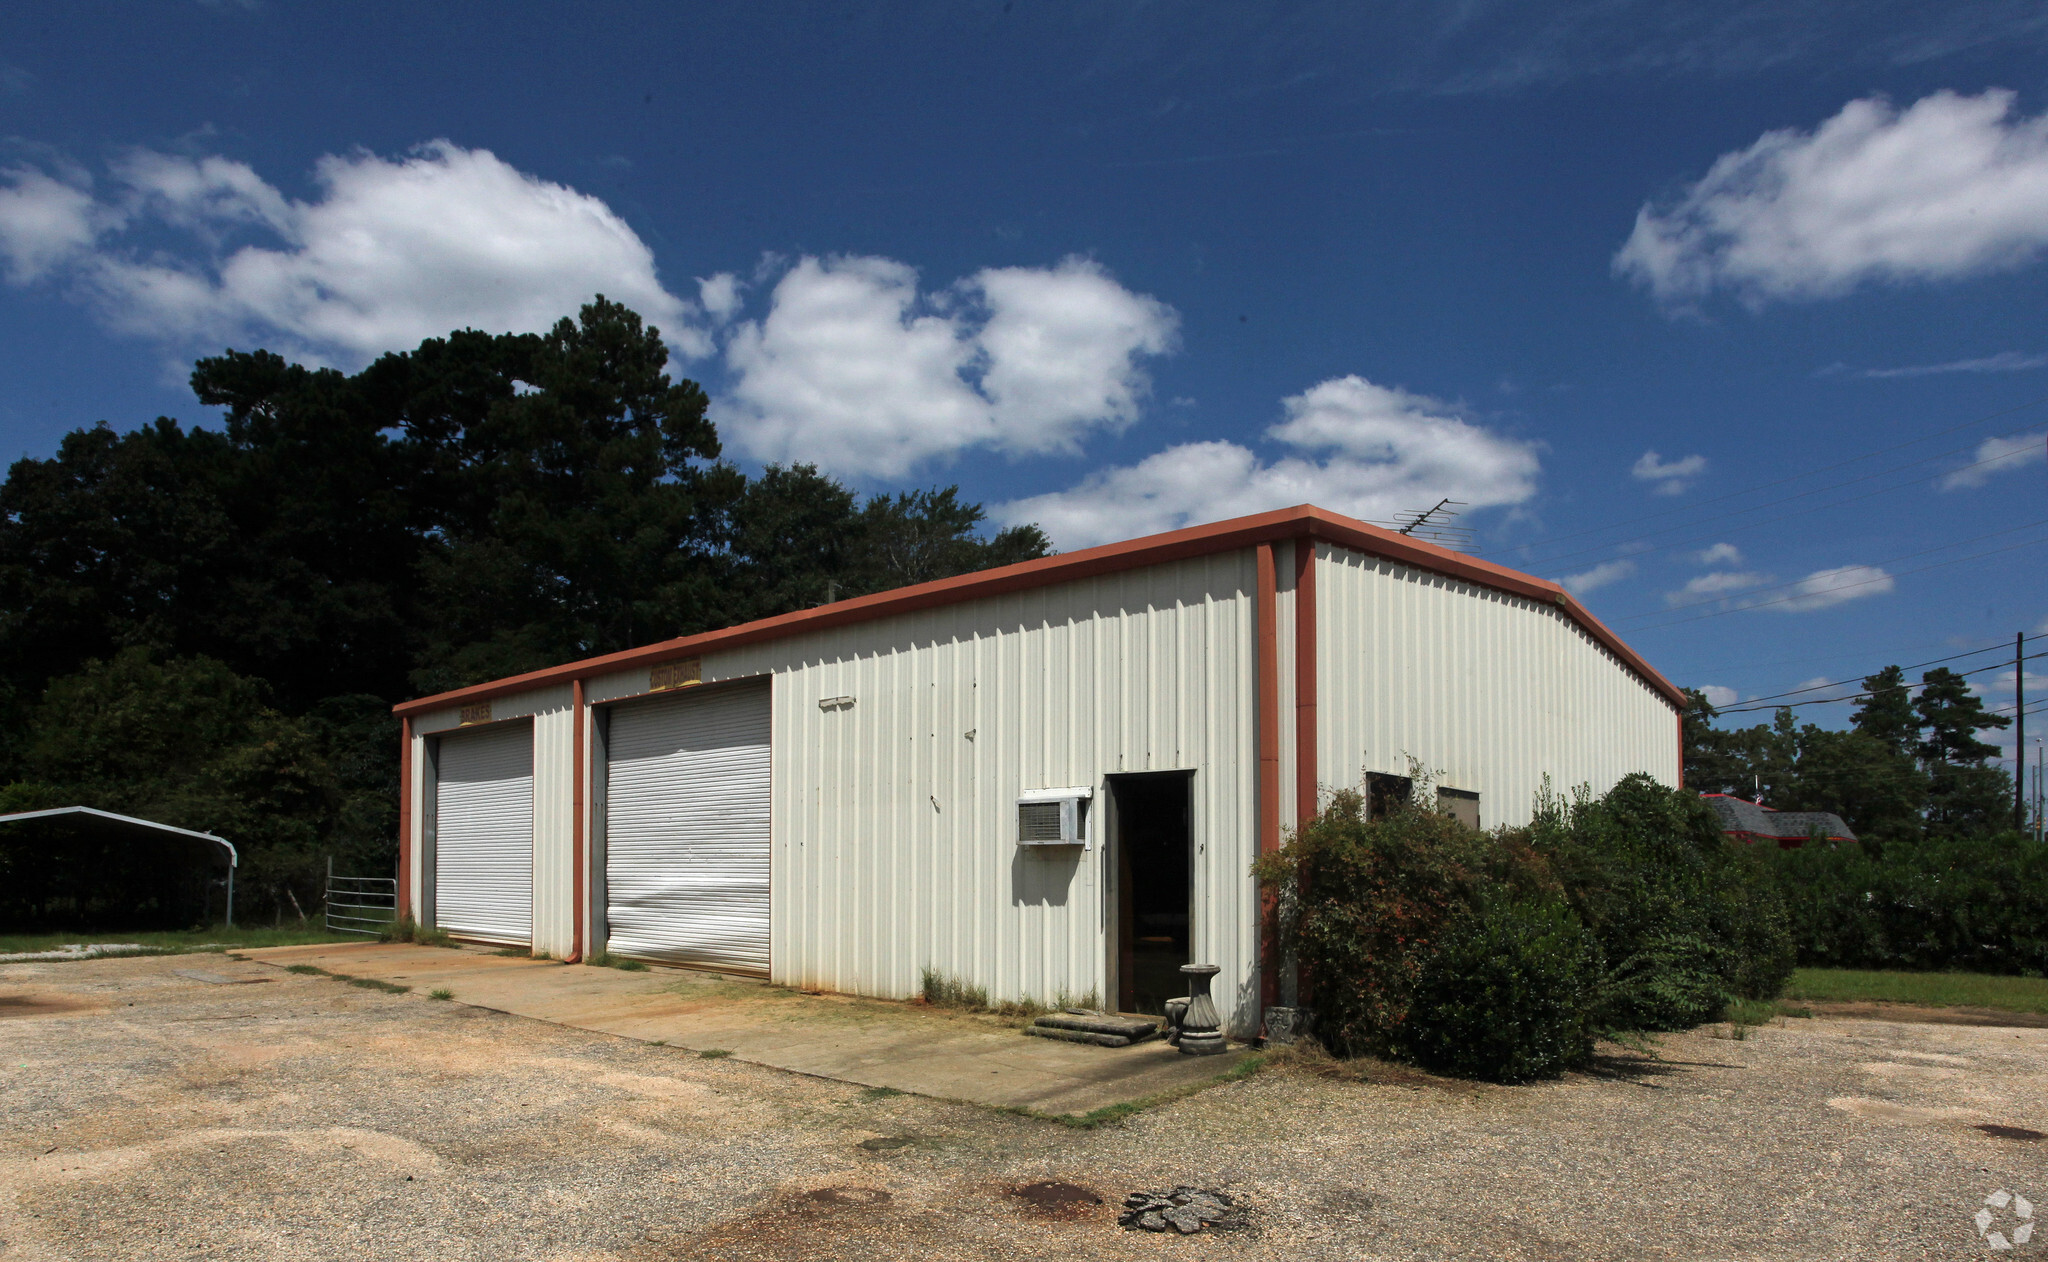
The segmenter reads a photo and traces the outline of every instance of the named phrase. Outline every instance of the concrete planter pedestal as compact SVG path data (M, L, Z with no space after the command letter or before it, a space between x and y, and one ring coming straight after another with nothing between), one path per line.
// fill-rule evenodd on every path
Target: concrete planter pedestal
M1220 1030L1220 1019L1210 993L1212 978L1221 971L1219 966L1190 964L1181 966L1180 970L1189 980L1189 1002L1180 1025L1179 1051L1185 1055L1213 1055L1225 1053L1228 1049Z

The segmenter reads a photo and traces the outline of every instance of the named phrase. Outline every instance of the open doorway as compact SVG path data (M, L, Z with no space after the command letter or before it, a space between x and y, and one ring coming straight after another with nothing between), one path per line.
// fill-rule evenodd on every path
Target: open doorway
M1116 891L1116 1008L1122 1012L1163 1014L1166 999L1186 994L1186 980L1178 969L1191 961L1192 841L1192 771L1117 775L1107 777L1112 804Z

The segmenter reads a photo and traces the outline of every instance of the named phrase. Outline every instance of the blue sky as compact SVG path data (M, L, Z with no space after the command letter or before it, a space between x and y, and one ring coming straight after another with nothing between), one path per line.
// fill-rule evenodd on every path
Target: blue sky
M1748 698L2048 631L2048 321L2048 17L2037 4L1069 4L993 2L656 5L77 4L0 20L0 456L43 456L80 424L209 419L181 383L194 355L260 345L345 368L452 327L537 328L599 289L662 325L682 370L710 388L729 453L745 463L808 458L868 491L957 481L1001 520L1040 520L1066 548L1305 500L1375 519L1454 497L1482 555L1574 584L1587 604L1677 681ZM2010 670L1977 675L1994 704L2011 701Z

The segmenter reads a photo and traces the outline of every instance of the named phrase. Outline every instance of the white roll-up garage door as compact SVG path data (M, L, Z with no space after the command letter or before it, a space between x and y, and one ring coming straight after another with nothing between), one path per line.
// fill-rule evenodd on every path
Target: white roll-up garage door
M461 936L525 945L531 944L533 860L533 730L531 722L513 722L476 731L446 734L440 741L436 795L435 878L435 917L439 928Z
M621 706L609 718L605 856L609 949L615 953L763 975L769 971L770 712L768 687L748 686Z

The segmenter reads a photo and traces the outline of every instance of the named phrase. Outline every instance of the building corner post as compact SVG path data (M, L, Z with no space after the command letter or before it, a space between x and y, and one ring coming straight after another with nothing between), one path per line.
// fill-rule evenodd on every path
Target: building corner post
M1277 543L1269 540L1257 546L1256 674L1258 791L1257 800L1258 853L1262 858L1280 849L1280 716L1278 630ZM1260 1001L1262 1010L1277 1003L1279 972L1277 901L1276 892L1263 884L1260 889L1261 923L1261 947L1259 955Z
M572 945L564 962L577 964L584 958L586 943L589 837L587 809L589 799L586 784L589 773L588 743L586 733L588 718L584 681L580 677L572 680L572 921Z
M396 906L396 916L402 919L413 914L412 896L414 859L412 807L414 778L412 717L401 716L400 797L398 817L398 875Z

